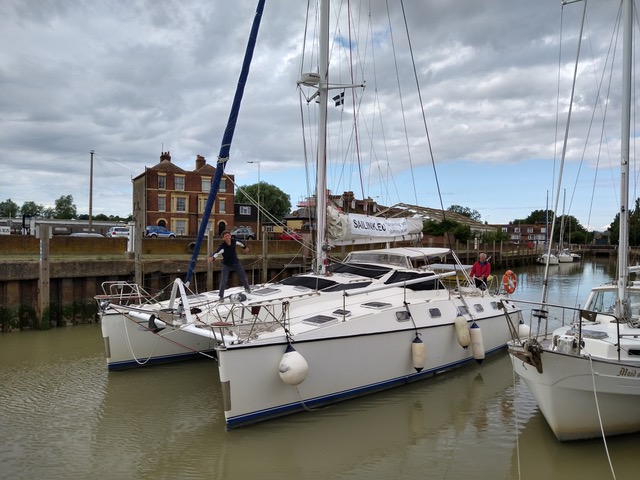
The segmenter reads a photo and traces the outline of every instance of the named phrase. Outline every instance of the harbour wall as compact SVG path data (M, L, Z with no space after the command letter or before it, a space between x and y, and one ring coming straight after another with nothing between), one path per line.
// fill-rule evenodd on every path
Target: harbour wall
M43 247L39 239L32 236L6 235L0 237L0 329L5 331L14 328L47 328L58 325L90 322L96 320L97 306L94 297L103 293L103 283L116 281L133 282L138 268L144 288L150 295L168 296L167 288L176 277L184 278L193 247L194 238L158 239L142 238L140 260L137 265L133 253L127 250L128 242L127 238L111 238L54 236L47 242L47 259L41 259ZM312 249L293 241L266 240L249 242L250 254L240 256L251 283L279 280L309 269L312 261ZM481 250L490 256L494 270L514 268L520 265L534 263L538 253L527 248L512 244L474 244L470 243L451 245L463 264L472 264ZM221 267L218 262L209 264L202 249L190 287L195 291L218 289ZM41 296L39 279L43 261L46 261L49 278L48 287L48 311L39 311ZM445 247L446 239L442 237L425 237L422 245L428 247ZM370 247L337 247L330 253L334 257L341 258L353 249ZM229 284L238 285L238 279L232 273ZM305 245L311 245L310 235L305 239ZM374 245L379 249L385 245Z

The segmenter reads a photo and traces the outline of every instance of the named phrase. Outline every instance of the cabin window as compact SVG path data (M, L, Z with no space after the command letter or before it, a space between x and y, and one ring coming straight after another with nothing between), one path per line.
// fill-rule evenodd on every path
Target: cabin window
M323 315L317 315L304 320L302 323L318 326L323 325L327 325L336 322L337 318L329 316Z
M479 313L484 311L484 309L482 305L480 304L474 304L473 306L475 311Z
M490 302L491 307L495 310L498 310L499 309L498 304L499 303L495 301L491 301L493 302Z
M428 310L430 317L435 318L440 318L442 315L440 309L436 308L431 308Z
M411 319L411 316L409 312L405 310L401 310L396 312L396 319L397 321L402 322L407 321Z
M459 306L458 309L458 315L464 316L465 315L469 314L468 308L465 306Z
M363 302L362 307L376 309L381 309L386 307L390 307L391 305L390 303L373 301L371 302L364 303Z

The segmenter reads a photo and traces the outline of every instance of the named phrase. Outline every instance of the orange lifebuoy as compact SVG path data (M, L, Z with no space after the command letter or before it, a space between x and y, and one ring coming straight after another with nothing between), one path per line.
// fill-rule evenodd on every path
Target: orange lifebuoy
M515 290L517 285L517 278L514 272L509 270L504 273L503 279L503 283L504 289L508 294L512 294Z

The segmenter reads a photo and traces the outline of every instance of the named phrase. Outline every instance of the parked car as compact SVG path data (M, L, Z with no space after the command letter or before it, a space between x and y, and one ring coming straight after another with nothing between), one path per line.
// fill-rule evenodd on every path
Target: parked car
M145 236L153 238L174 238L176 237L175 233L169 230L163 226L146 226Z
M278 237L279 240L291 240L300 241L302 240L302 236L298 232L292 231L288 231L280 234Z
M105 235L105 236L110 238L121 237L129 237L129 227L110 227L107 231Z
M252 240L256 238L255 234L251 227L240 226L236 227L230 232L232 237L241 240Z

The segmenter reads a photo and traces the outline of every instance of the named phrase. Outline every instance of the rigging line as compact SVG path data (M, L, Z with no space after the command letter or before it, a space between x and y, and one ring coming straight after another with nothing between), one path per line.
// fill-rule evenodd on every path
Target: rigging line
M353 114L354 144L356 157L358 168L362 198L365 198L364 186L362 174L362 167L360 151L356 110L356 104L355 95L351 95ZM347 1L347 17L348 25L349 51L349 69L351 84L354 85L355 81L353 70L353 45L351 23L351 1Z
M391 17L389 9L389 2L386 0L387 15L389 22L389 31L391 39L392 49L399 95L400 107L405 135L405 140L407 148L408 159L411 170L413 173L413 165L409 143L405 112L401 87L399 77L398 65L396 53L395 43L393 35L393 30L391 26ZM401 1L402 10L412 63L413 69L416 76L416 82L418 85L418 92L423 119L426 128L426 120L424 117L424 110L415 68L415 60L413 54L406 16L404 9L404 2ZM418 199L414 176L412 175L412 181L414 193L415 203L418 204ZM433 158L431 147L431 143L427 132L427 139L432 160ZM442 204L439 185L438 190ZM436 176L436 184L438 184L437 174Z
M574 100L577 75L584 27L586 15L586 10L587 2L585 1L578 39L578 45L574 67L574 72L570 97L569 102L567 118L561 156L557 186L557 191L555 201L554 212L558 212L558 203L559 199L567 148L569 131ZM549 273L549 262L545 262L544 279L541 300L542 303L546 302L548 285L547 281ZM552 248L553 238L556 223L557 215L554 214L551 225L551 229L549 237L551 240L547 246L547 253L550 258Z

